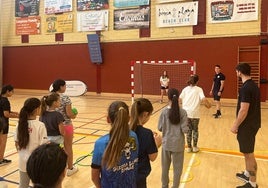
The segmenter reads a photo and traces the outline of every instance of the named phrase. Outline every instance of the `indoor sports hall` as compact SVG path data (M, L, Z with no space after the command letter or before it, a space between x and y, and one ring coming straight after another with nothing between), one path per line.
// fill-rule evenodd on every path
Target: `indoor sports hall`
M110 125L107 121L107 108L114 101L120 100L126 102L130 107L135 99L141 97L147 98L152 102L154 110L145 126L153 131L157 131L158 120L162 110L169 104L166 94L161 103L159 79L163 71L167 71L170 80L169 88L175 88L181 91L186 86L190 76L195 74L199 76L198 86L202 88L206 97L213 106L208 110L203 103L200 108L199 137L198 146L200 151L196 153L184 151L183 171L179 188L197 188L201 187L216 188L236 187L245 183L236 178L236 173L245 170L244 156L240 153L236 135L231 132L231 128L236 118L238 92L243 85L236 72L236 66L240 63L248 63L251 67L251 77L260 89L261 111L261 127L256 137L255 156L258 165L257 183L260 188L268 187L267 179L268 173L268 144L267 140L268 130L268 15L268 0L262 0L143 0L22 0L0 0L0 87L9 84L15 87L12 97L8 98L12 111L19 112L25 100L31 97L40 98L50 92L52 82L57 79L65 79L72 104L78 111L77 117L73 120L74 130L73 148L74 156L74 163L79 169L77 173L63 179L63 188L73 188L80 187L93 188L94 184L91 180L91 163L94 144L98 138L109 133ZM0 167L0 188L14 188L19 186L18 152L15 147L14 135L18 119L11 118L4 157L13 161ZM221 96L221 117L215 118L216 105L210 92L215 74L215 65L220 65L221 71L226 77ZM160 146L157 159L151 163L152 170L147 179L147 188L161 187L161 148ZM172 167L170 173L170 184L172 180Z
M189 153L185 152L184 167L180 187L190 188L201 187L233 187L243 183L235 177L235 173L243 170L244 160L242 156L239 152L236 136L229 131L235 118L236 104L236 100L223 99L222 116L220 119L215 119L212 115L214 112L214 106L208 110L202 104L200 122L199 126L200 132L199 142L200 152L196 153ZM131 106L131 95L121 94L102 93L101 95L92 92L88 92L82 96L76 97L72 97L73 106L77 108L79 113L73 123L75 128L73 147L74 151L74 160L79 169L77 173L69 177L64 178L63 187L69 188L78 187L94 187L90 179L91 171L90 165L94 143L99 137L109 132L110 126L106 121L108 105L115 100L122 100ZM268 174L268 160L266 136L268 134L268 130L266 125L268 108L267 103L262 103L262 127L257 135L255 153L258 165L258 172L257 179L259 187L267 187L266 178ZM8 137L8 142L5 156L13 161L12 163L1 167L1 176L5 181L9 188L18 187L18 155L14 145L14 133L17 120L13 119L10 123L10 131ZM18 111L26 98L31 97L41 97L47 94L47 91L16 89L14 94L10 99L13 111ZM159 96L148 95L146 96L153 104L154 110L152 116L145 126L157 132L158 117L161 111L168 103L159 104ZM151 188L161 185L161 147L159 151L156 161L152 162L152 171L148 178L148 187Z

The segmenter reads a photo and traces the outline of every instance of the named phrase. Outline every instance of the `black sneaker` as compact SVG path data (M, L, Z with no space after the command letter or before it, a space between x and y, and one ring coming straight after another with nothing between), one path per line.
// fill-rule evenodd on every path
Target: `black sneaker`
M236 188L258 188L258 185L255 186L257 187L253 187L249 182L241 186L237 186Z
M11 160L3 159L4 160L0 161L0 166L1 166L11 163Z
M217 113L213 114L214 117L217 118L221 117L221 113Z
M243 171L240 173L236 173L236 177L241 180L245 182L248 182L249 181L249 177L246 176Z
M216 119L221 117L221 115L219 114L217 114L213 117Z
M4 159L3 158L2 163L7 164L11 163L12 161L13 160Z

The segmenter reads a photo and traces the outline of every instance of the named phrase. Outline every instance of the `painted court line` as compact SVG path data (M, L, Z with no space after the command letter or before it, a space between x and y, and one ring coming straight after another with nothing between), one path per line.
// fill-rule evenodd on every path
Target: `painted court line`
M185 172L182 180L180 184L179 188L184 188L185 186L185 182L187 182L188 178L189 178L191 169L195 160L196 155L197 154L193 153L189 162L187 166L188 166Z

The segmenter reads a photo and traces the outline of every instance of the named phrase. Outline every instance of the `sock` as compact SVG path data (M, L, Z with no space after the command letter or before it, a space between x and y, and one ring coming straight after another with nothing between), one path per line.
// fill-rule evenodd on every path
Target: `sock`
M219 110L218 109L216 114L221 115L221 111Z
M246 170L245 169L244 174L245 176L249 177L250 175L248 171Z
M250 183L252 187L256 187L256 182L253 182L249 181L249 183Z

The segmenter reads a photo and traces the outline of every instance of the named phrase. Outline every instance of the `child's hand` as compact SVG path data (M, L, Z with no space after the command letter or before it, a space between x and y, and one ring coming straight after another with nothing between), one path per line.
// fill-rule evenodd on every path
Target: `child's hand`
M162 136L156 132L153 132L154 136L155 142L158 148L162 145Z

